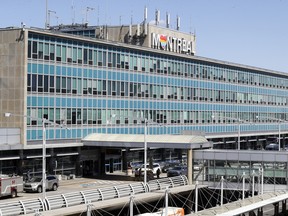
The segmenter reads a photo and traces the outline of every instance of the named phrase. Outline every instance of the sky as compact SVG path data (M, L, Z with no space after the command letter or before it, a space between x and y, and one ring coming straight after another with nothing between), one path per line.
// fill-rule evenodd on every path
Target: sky
M50 25L62 24L81 23L88 21L89 25L128 25L132 22L134 24L143 22L144 16L144 8L147 7L148 11L148 21L154 22L155 18L155 11L160 9L160 18L165 24L166 13L169 13L171 18L171 28L176 29L176 17L179 16L181 21L180 30L187 33L191 32L196 34L196 55L199 56L229 62L257 67L288 73L288 0L177 0L101 0L1 0L0 15L0 28L15 26L20 27L22 22L28 27L35 27L44 28L46 17L46 2L48 6L47 9L55 12L50 12Z

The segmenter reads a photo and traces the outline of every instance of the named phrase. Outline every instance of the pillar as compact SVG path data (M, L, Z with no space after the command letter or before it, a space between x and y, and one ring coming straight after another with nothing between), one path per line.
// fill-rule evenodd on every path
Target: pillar
M98 169L99 171L99 175L101 175L106 173L105 170L105 150L104 148L100 148L98 160L99 160L98 167L99 165Z
M19 153L20 159L16 161L15 172L15 174L19 175L23 175L23 170L24 162L23 157L24 159L23 150L19 150Z
M194 198L193 194L195 194L191 192L186 196L188 196L186 200L186 205L184 205L185 213L186 214L190 214L193 212L191 211L193 208L194 202Z
M127 164L128 166L127 162L128 163L127 159L128 149L127 147L125 152L124 150L122 153L122 160L121 158L122 164L122 168L123 170L121 171L126 171L127 169Z
M193 153L192 149L188 149L187 152L187 164L188 174L187 172L188 179L188 183L191 184L193 183L193 163L192 165L193 161Z
M114 169L114 160L115 159L111 158L109 160L109 172L112 173L113 173Z
M53 169L54 171L55 165L56 156L54 154L54 149L52 148L48 149L47 148L46 151L48 150L49 153L47 153L51 155L51 157L46 157L46 172L47 174L51 174L53 173L54 175Z
M81 155L81 148L79 147L77 147L77 152L80 153L76 156L75 169L75 175L78 177L82 177L83 175L83 166L80 155Z
M275 203L273 204L274 206L274 215L278 215L279 213L279 203Z
M257 216L263 216L263 208L261 207L262 208L258 208L257 212Z
M166 161L166 149L162 148L160 149L161 155L161 159L162 161ZM170 151L172 150L170 149L169 149Z
M286 200L283 200L282 203L282 213L286 213Z
M245 145L244 149L252 150L251 149L251 142L249 142L249 137L246 137L244 138L246 142L245 141L244 147ZM252 146L253 146L253 145L252 144ZM253 149L253 148L252 147L252 149Z
M180 162L184 162L182 160L182 149L177 149L177 156Z

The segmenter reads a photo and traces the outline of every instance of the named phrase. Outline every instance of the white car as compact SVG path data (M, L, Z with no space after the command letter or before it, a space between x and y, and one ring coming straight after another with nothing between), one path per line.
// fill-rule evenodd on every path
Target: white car
M159 168L160 174L161 172L161 168L159 163L153 163L153 168L152 169L153 175L157 175L157 171ZM146 164L146 168L147 170L150 169L149 164ZM141 170L144 170L144 163L141 167Z
M147 171L150 170L153 172L153 175L157 175L157 171L158 169L160 174L161 173L161 169L160 164L156 163L153 163L153 167L154 168L150 169L149 164L146 164L146 169ZM144 164L142 164L141 167L140 167L136 170L135 171L135 175L140 175L140 169L142 174L143 172L144 174Z

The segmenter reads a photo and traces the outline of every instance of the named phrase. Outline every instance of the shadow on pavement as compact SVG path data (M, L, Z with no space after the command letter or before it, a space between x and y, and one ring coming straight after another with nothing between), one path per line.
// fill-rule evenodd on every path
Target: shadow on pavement
M134 181L135 179L134 175L127 175L127 174L123 172L124 173L120 172L117 172L113 173L107 173L100 175L97 176L85 177L86 179L90 178L91 179L110 180L127 181Z

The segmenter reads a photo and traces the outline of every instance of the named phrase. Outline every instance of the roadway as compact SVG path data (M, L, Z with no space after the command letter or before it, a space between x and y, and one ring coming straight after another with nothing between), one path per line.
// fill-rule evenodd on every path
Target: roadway
M134 175L132 176L127 176L126 173L120 172L117 172L113 173L107 173L106 175L96 178L98 177L92 178L78 178L66 180L60 180L59 183L59 187L57 191L48 191L46 192L46 196L50 196L54 195L61 194L78 191L82 191L100 188L110 187L112 185L121 185L125 184L126 185L131 183L135 183L134 179ZM19 195L15 198L6 197L0 198L0 202L5 202L22 200L38 198L38 197L42 198L42 194L41 193L33 192L22 192L17 194ZM165 173L161 173L160 177L162 178L167 176L167 174Z

